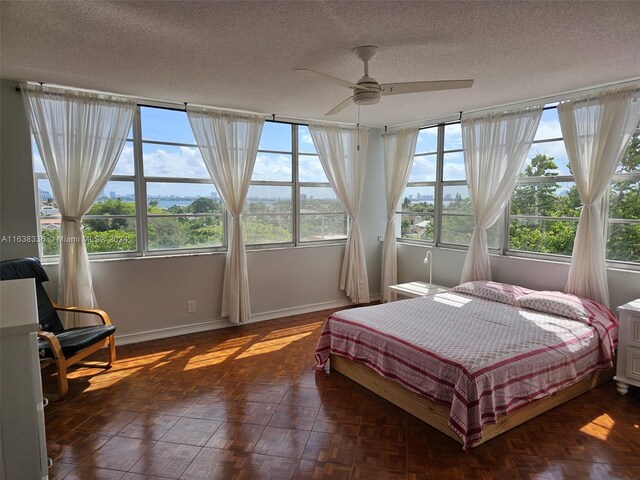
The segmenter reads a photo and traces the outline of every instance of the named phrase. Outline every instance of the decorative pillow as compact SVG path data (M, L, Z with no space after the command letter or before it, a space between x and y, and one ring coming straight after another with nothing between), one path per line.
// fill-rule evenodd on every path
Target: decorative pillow
M512 285L489 281L472 281L457 286L451 289L452 292L461 293L506 304L516 305L517 299L534 291L526 288Z
M562 316L571 319L583 321L588 321L591 315L587 305L591 302L571 294L554 291L537 291L521 297L517 300L517 307L526 308L546 313Z

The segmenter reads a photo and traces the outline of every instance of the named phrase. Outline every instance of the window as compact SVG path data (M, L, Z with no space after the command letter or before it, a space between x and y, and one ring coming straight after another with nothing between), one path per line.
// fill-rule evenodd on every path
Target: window
M575 183L569 166L569 162L563 141L556 107L547 107L543 112L541 120L523 169L518 179L510 204L508 250L557 255L571 255L579 218L581 204Z
M88 253L136 252L138 243L136 215L136 203L132 132L130 132L113 174L100 196L85 216L83 220L85 242ZM42 254L46 256L58 256L60 251L61 216L52 194L52 190L34 139L32 141L34 174L39 210L40 230L42 238L41 246Z
M299 124L297 128L298 188L299 216L299 230L298 239L300 243L341 240L347 238L348 218L341 204L331 186L325 174L313 143L308 127Z
M141 191L146 199L143 217L146 221L146 248L149 252L181 249L186 250L202 248L221 247L224 243L224 208L218 193L211 180L193 135L186 112L142 106L140 112L142 163L143 179Z
M418 136L415 155L411 173L399 212L401 219L401 238L422 241L440 245L468 246L473 232L474 223L465 172L460 123L456 122L421 129ZM488 231L489 248L498 248L500 226L496 225Z
M489 248L518 255L535 256L571 256L582 205L570 167L561 132L556 105L550 105L545 108L533 143L509 204L502 218L488 230ZM474 226L471 205L465 175L461 138L460 124L456 122L420 129L411 175L398 214L401 218L400 238L407 240L427 242L436 245L468 247ZM610 189L607 232L607 260L619 262L640 263L640 129L639 125L614 176Z
M509 214L509 238L508 247L510 251L571 256L582 205L563 142L556 106L547 106L544 111L537 133L512 197ZM607 253L606 258L612 261L640 263L640 128L635 132L612 181L609 192Z
M439 126L419 130L416 146L416 152L409 179L400 207L401 225L400 230L401 238L424 241L432 243L435 241L435 218L436 186L438 155Z
M293 177L292 131L294 126L286 123L272 122L265 122L263 129L257 157L243 213L243 226L244 240L247 245L276 244L293 244L293 189L294 185Z
M226 246L226 212L198 149L185 111L140 105L125 146L110 180L104 190L83 220L87 251L93 255L144 255L223 250ZM244 240L248 247L295 245L346 239L348 220L325 175L306 126L281 122L268 122L264 125L254 170L243 213ZM42 254L46 256L58 256L61 220L45 170L34 141L33 148L34 176L38 193L40 226L43 239Z
M610 186L609 197L607 251L607 260L618 261L640 263L640 123L627 148Z

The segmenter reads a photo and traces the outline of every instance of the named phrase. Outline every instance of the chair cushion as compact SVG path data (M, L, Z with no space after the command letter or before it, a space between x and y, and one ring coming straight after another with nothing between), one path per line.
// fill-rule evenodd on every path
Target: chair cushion
M73 355L79 351L96 343L115 333L116 327L112 325L100 325L95 326L72 328L55 334L61 345L64 356L67 358ZM38 348L41 359L54 358L49 342L39 337L38 342Z

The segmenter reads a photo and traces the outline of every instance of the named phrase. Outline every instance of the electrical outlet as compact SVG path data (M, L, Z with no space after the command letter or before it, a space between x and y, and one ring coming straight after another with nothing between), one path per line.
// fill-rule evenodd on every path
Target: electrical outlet
M196 301L194 300L191 300L187 301L187 311L188 313L192 313L196 312Z

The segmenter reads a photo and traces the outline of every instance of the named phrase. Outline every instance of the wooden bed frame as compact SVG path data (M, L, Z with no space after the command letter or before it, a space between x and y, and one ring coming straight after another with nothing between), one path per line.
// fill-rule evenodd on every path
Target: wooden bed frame
M340 356L330 355L330 368L344 375L447 435L462 444L462 439L448 427L450 408L436 403L409 390L396 382L386 379L365 365ZM498 418L496 423L484 425L482 438L469 446L475 447L527 421L588 391L611 379L615 372L615 366L605 370L599 370L582 380L572 385L550 395L535 401L508 414Z

